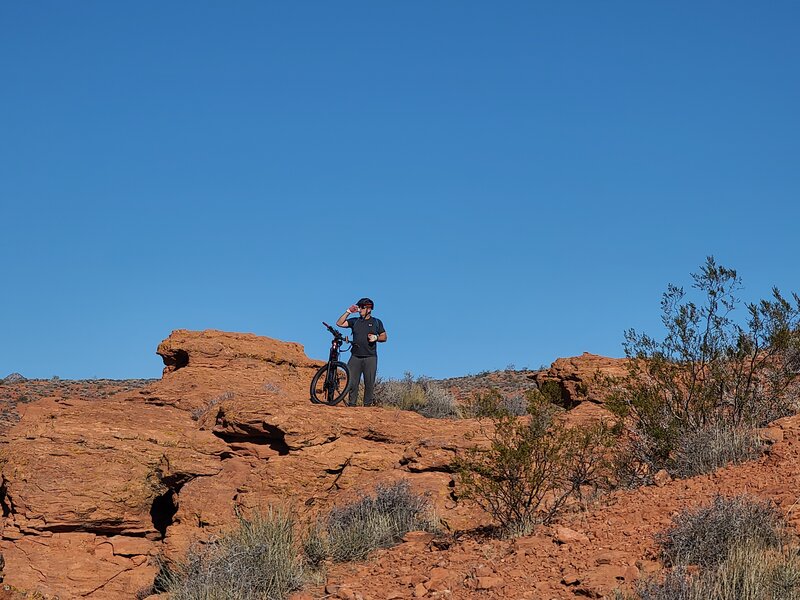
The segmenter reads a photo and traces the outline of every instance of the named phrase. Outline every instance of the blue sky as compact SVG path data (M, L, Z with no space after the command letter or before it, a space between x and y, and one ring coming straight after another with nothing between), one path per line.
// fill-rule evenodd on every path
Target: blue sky
M2 259L0 376L17 371L29 377L158 377L162 367L155 346L176 328L243 331L302 343L311 357L326 357L329 336L322 326L360 296L372 296L391 340L381 347L379 374L444 377L514 366L532 368L585 351L619 357L625 328L659 333L659 299L668 282L686 284L708 254L740 272L747 297L765 297L772 285L798 291L798 192L800 188L800 45L797 3L715 2L236 2L110 3L4 2L0 8L0 251Z

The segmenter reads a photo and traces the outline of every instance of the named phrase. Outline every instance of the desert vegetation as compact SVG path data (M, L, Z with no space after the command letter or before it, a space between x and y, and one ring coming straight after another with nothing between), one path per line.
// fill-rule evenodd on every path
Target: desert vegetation
M525 393L517 393L510 395L504 395L498 390L494 388L477 391L460 405L460 410L463 417L480 419L494 417L500 414L511 416L523 416L528 414L529 395L532 391Z
M498 408L512 415L522 416L527 414L528 399L525 393L538 393L529 380L512 389L507 386L506 392L494 387L478 388L460 402L446 386L444 382L425 377L415 377L408 371L402 379L380 379L376 382L375 397L377 404L381 406L413 411L429 418L451 418L482 418L492 416ZM549 397L553 393L550 387L544 386L543 393Z
M671 568L660 576L643 580L637 587L634 597L643 600L790 600L800 597L800 559L797 546L788 533L788 527L775 507L770 503L746 496L723 497L717 495L709 505L682 512L675 517L671 526L657 537L663 562Z
M163 563L152 589L142 590L141 598L153 592L163 592L175 600L282 600L313 578L328 561L341 562L365 559L372 551L398 543L407 532L414 530L435 531L436 522L428 499L411 491L408 481L400 481L393 484L376 486L373 494L365 494L350 503L335 507L329 513L303 528L294 515L288 511L272 509L246 517L240 516L235 528L190 549L184 561Z
M238 526L201 546L192 547L182 562L163 564L152 592L165 592L175 600L280 600L287 597L291 592L301 588L305 580L305 569L301 556L297 553L296 525L294 517L285 511L270 510L265 513L256 513L249 518L240 517Z
M568 428L556 417L558 410L543 393L535 390L527 394L527 416L520 418L504 407L501 394L483 394L475 400L489 420L487 431L488 446L475 445L456 460L454 468L458 471L461 496L474 502L490 515L505 535L529 535L537 524L550 522L564 507L569 500L581 498L586 488L596 488L607 485L609 472L608 452L613 440L612 432L602 423L580 428Z
M665 468L672 476L686 477L711 470L728 463L748 460L759 453L759 443L755 429L797 410L796 382L800 324L800 298L796 293L788 300L775 287L770 298L744 304L738 295L743 285L735 270L719 265L710 256L698 273L693 274L692 297L681 287L670 284L663 296L661 304L665 336L661 340L633 330L626 331L624 347L629 367L629 376L613 384L617 387L607 405L629 429L626 461L634 482L648 482L655 472Z
M693 291L700 299L690 298L681 287L669 285L661 304L666 335L661 341L630 329L625 335L628 376L607 382L614 390L607 405L619 420L613 429L602 423L579 429L567 428L556 416L562 398L556 382L525 392L524 411L495 390L477 392L461 406L463 415L490 420L485 432L489 445L476 445L457 460L461 496L475 502L490 515L506 534L529 533L536 524L549 522L574 498L580 498L586 489L652 482L653 475L663 468L674 477L689 477L759 456L764 446L757 430L774 419L797 412L796 382L800 324L800 298L794 293L790 302L775 288L770 299L744 304L737 295L743 284L734 270L718 265L711 256L698 273L693 274Z
M438 383L426 377L415 377L407 371L403 379L379 379L376 383L374 395L377 404L381 406L413 411L429 418L458 418L461 414L454 397L451 393Z
M407 532L417 530L433 531L436 527L436 521L427 499L412 492L407 481L400 481L390 485L377 485L373 495L365 495L350 504L334 508L324 517L314 522L304 540L303 547L307 563L317 569L324 561L345 562L365 559L373 550L397 544Z

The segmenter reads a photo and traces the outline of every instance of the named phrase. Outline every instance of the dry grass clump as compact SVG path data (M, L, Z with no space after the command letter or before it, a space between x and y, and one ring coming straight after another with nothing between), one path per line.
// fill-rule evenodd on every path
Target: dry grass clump
M403 481L390 485L376 487L374 495L360 497L356 502L332 509L326 518L315 522L301 540L295 534L298 525L290 514L280 510L270 509L264 514L258 513L249 518L240 518L238 527L202 545L193 546L183 561L163 563L152 587L137 595L143 597L151 593L166 593L171 600L284 600L294 591L301 589L306 580L315 575L326 560L340 562L364 559L373 550L395 544L408 532L414 530L435 530L435 520L428 500L411 492L408 482Z
M431 531L435 529L435 522L429 500L412 492L407 481L400 481L394 484L376 486L374 495L366 495L347 505L334 508L326 517L313 525L302 544L307 563L316 568L328 559L338 562L362 560L374 550L395 545L408 531L423 530Z
M673 476L688 477L710 472L730 464L737 464L758 458L762 452L764 443L757 431L750 427L738 427L719 422L686 432L676 440L671 460Z
M403 379L399 380L388 379L376 381L374 393L376 404L416 412L428 418L458 418L460 414L453 395L445 389L430 379L423 377L414 378L411 373L406 373Z
M194 546L189 552L185 560L162 569L154 587L156 591L166 592L172 600L283 600L292 592L301 588L304 582L305 570L294 535L295 521L289 514L271 509L264 514L256 514L247 519L241 517L237 528L202 546Z
M800 600L800 558L795 551L783 551L767 550L751 542L735 546L721 563L712 569L693 574L681 566L667 573L663 581L647 580L638 585L637 596L643 600Z
M672 527L657 537L665 563L674 566L660 579L642 580L635 593L642 600L796 600L800 598L800 557L796 547L789 546L786 525L774 505L743 496L726 498L717 495L710 505L679 514L673 521ZM701 568L697 571L689 570L690 565Z
M744 495L729 497L717 495L709 505L680 513L674 518L670 528L658 535L656 539L661 549L662 558L666 564L675 566L696 565L703 567L712 567L722 562L736 545L746 543L755 547L770 548L779 548L785 536L783 522L780 514L771 502L758 500Z

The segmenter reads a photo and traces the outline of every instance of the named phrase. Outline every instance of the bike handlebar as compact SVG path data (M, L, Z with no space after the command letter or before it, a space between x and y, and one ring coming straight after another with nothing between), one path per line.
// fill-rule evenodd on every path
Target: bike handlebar
M349 341L347 337L343 336L342 333L336 330L331 326L325 322L323 321L322 323L334 337L334 338L339 339L346 341Z

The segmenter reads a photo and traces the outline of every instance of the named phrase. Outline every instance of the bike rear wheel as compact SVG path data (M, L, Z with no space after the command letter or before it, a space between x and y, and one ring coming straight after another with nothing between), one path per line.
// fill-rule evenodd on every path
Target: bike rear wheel
M322 366L313 377L310 388L310 395L312 403L334 405L340 402L347 391L350 375L347 365L340 361L335 362L329 362Z

